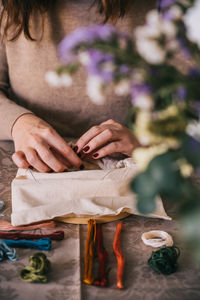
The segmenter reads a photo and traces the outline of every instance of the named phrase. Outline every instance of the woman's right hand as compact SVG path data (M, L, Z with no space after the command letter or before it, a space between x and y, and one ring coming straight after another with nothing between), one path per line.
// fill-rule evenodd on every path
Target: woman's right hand
M15 164L20 168L27 168L31 166L35 169L40 172L48 172L52 170L56 172L62 172L73 166L78 169L82 169L83 167L82 161L66 142L63 139L50 125L41 119L31 114L25 114L18 118L13 126L12 131L12 135L15 147L15 152L12 157Z

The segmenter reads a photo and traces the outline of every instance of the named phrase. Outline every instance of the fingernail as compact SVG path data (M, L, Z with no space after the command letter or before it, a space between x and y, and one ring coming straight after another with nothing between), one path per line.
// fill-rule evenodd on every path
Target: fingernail
M85 152L89 151L90 147L89 146L85 146L87 147L83 148L84 153Z
M78 150L78 146L76 146L73 148L74 152L77 152Z
M80 159L82 155L80 151L77 155Z
M96 158L100 155L97 153L96 153L92 155L94 156L92 157Z
M85 168L83 164L81 165L80 166L80 170L83 170Z

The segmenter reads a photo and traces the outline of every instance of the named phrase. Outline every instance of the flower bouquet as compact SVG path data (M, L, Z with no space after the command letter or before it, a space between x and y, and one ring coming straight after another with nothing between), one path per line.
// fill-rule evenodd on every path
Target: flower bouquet
M63 85L68 86L72 83L73 74L78 71L80 65L84 66L87 72L87 91L92 101L99 105L106 100L106 91L109 84L117 95L128 95L132 104L132 108L129 117L129 125L142 146L133 152L133 158L140 168L140 174L129 184L137 195L138 201L138 208L141 213L151 213L155 208L155 199L157 195L175 202L177 206L177 212L182 223L182 231L186 240L190 243L196 257L200 259L200 189L193 179L199 173L200 161L200 35L199 27L200 13L200 0L161 0L158 8L148 13L145 25L137 28L131 37L119 31L112 25L96 25L86 28L79 28L63 40L59 46L58 53L62 64L56 71L47 73L46 78L52 85L57 86Z

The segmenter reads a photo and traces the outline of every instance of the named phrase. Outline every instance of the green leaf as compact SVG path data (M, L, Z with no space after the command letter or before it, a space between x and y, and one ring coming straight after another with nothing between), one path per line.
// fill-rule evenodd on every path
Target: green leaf
M148 214L154 212L156 208L155 197L141 198L139 196L138 200L137 205L138 210L143 214Z
M174 192L178 187L182 180L177 163L176 162L176 156L172 154L174 153L171 151L167 151L169 152L160 155L154 158L150 163L147 170L151 177L154 181L156 186L159 193L164 192L168 194L170 194Z
M183 155L187 160L187 161L195 167L196 167L200 166L200 142L199 142L190 136L186 135L185 136L184 140L183 138L182 148L181 150Z

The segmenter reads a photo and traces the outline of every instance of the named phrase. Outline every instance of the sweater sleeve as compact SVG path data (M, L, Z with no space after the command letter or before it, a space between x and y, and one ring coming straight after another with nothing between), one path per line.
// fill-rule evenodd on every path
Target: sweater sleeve
M11 134L12 128L17 119L24 114L31 113L30 111L16 104L15 102L8 98L10 84L9 83L8 65L7 60L5 48L5 45L2 41L0 44L0 140L11 140L12 138Z

